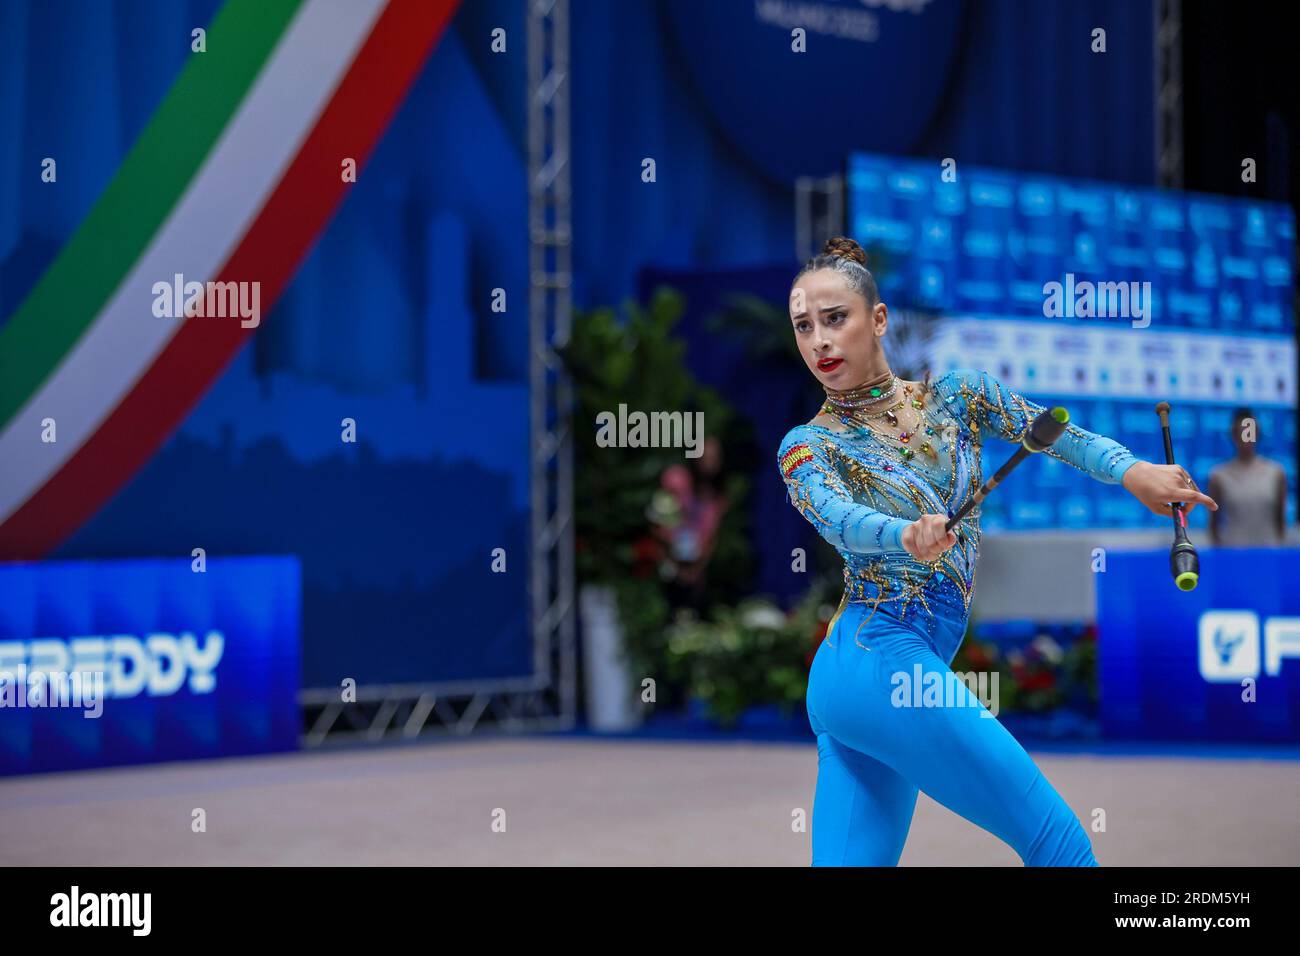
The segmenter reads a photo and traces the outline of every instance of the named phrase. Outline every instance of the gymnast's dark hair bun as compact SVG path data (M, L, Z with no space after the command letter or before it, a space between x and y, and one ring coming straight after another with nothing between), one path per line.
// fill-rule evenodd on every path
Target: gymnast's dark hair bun
M869 309L881 301L874 279L867 267L867 254L855 240L838 235L826 241L820 254L810 258L796 275L791 288L807 273L826 269L838 272L851 288L863 297Z
M838 236L827 240L822 250L822 255L839 257L853 260L865 267L867 266L867 254L856 241L848 237Z

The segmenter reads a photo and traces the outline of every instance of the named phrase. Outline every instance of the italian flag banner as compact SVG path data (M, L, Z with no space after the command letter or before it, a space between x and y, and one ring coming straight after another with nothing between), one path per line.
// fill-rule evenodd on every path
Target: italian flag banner
M363 165L452 16L459 0L228 0L207 29L206 52L194 54L89 214L0 332L0 559L41 559L79 528L148 461L211 386L255 328L235 316L155 316L156 284L175 282L257 284L262 315L269 311L350 186L343 174L346 159ZM52 422L55 441L42 440Z

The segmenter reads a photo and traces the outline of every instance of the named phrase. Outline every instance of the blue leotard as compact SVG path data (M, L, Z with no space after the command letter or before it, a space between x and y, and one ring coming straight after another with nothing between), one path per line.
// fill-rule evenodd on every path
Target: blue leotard
M958 542L933 564L916 561L901 545L902 530L923 513L953 514L982 485L981 450L990 437L1016 443L1043 407L1015 393L986 372L958 368L917 389L922 420L906 446L915 451L910 459L899 458L902 444L865 429L807 424L791 429L782 443L778 460L792 502L844 559L845 594L810 671L807 704L819 748L819 773L813 813L813 864L895 864L901 854L918 789L1010 843L1027 865L1096 865L1087 836L1074 815L1015 740L972 693L950 706L918 708L895 704L900 673L946 674L964 634L972 597L980 533L978 506L953 529ZM1072 425L1046 452L1103 482L1117 484L1138 459L1119 442Z

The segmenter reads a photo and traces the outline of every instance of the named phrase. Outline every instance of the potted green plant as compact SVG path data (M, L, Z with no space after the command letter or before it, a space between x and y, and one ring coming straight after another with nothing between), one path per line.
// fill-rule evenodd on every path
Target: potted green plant
M676 690L666 673L666 629L689 576L695 598L704 604L721 593L737 594L745 586L751 561L744 506L749 480L736 468L719 474L720 495L728 504L710 540L707 554L684 554L678 519L664 495L667 475L676 475L691 462L683 447L610 442L609 417L626 418L631 412L675 414L703 423L703 433L729 449L741 446L746 438L742 421L718 394L698 384L685 365L685 345L671 334L685 310L681 295L665 287L656 290L647 306L628 301L622 316L607 306L576 315L570 339L560 353L574 386L575 495L576 551L589 723L600 730L623 729L638 722L646 709L636 697L646 677L654 681L655 703L671 702Z
M687 610L679 613L669 631L669 652L672 670L686 683L692 700L701 706L705 714L724 728L734 728L745 716L770 707L784 720L802 719L809 665L833 615L832 589L825 580L818 580L788 614L763 597L744 598L733 607L718 607L711 619L704 619Z

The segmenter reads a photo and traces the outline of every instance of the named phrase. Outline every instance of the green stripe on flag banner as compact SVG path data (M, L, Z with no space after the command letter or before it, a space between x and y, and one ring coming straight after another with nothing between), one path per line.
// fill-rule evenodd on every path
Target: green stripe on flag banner
M206 53L194 53L164 100L89 214L0 332L0 431L4 428L89 327L173 209L232 116L300 6L302 0L227 0L207 30ZM142 303L142 315L149 316L149 303Z

